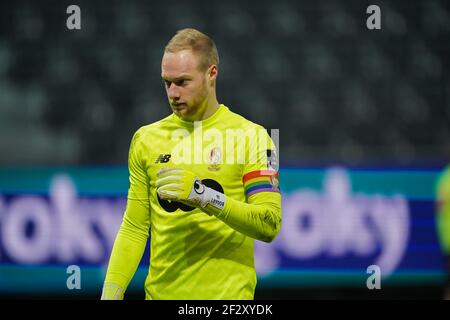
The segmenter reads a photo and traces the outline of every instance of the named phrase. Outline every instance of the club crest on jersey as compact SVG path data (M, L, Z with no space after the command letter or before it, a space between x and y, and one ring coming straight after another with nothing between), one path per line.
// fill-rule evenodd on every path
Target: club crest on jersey
M212 171L216 171L220 170L220 164L222 161L222 153L220 148L219 147L215 147L211 149L208 155L208 161L209 167L208 165L208 170Z

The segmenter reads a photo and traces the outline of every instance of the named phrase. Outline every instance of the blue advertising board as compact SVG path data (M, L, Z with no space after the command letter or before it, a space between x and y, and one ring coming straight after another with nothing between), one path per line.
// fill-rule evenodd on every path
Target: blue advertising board
M441 283L444 279L443 259L436 231L434 189L439 170L371 169L353 169L342 167L312 169L280 168L280 187L282 191L283 224L279 236L271 244L255 241L255 258L259 287L268 288L334 286L366 286L366 281L374 266L380 270L384 285ZM81 289L88 293L100 293L110 253L125 208L128 183L127 167L39 167L27 168L13 167L0 169L0 293L67 293L68 266L75 265L81 267ZM128 290L137 291L142 290L149 262L149 253L147 249L140 266Z

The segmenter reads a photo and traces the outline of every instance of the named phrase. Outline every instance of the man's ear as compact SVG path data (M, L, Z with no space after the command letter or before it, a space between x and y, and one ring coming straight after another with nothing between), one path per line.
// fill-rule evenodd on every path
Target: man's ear
M218 75L218 69L217 65L211 65L208 69L208 76L209 80L213 83L215 83L216 80Z

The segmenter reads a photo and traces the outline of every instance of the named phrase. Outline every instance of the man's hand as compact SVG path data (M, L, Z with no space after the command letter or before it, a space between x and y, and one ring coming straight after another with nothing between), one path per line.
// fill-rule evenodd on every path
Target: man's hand
M222 211L224 205L225 199L224 195L204 185L200 179L193 173L187 170L176 168L168 168L166 169L161 169L157 175L156 186L158 195L162 199L180 202L190 206L204 208L209 204Z
M122 288L120 286L113 284L106 283L103 287L101 298L101 300L123 300L124 298L124 292Z
M170 168L166 169L162 169L157 173L158 179L156 182L157 192L161 199L181 202L191 206L197 207L201 206L202 207L206 206L204 199L205 187L199 178L195 176L195 174L187 170L175 168Z

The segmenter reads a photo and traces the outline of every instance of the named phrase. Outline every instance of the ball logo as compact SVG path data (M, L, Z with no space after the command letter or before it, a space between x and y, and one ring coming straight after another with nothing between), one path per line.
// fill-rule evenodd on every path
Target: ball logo
M201 183L199 179L196 179L194 182L194 189L197 194L203 194L205 190L205 188L203 184Z

